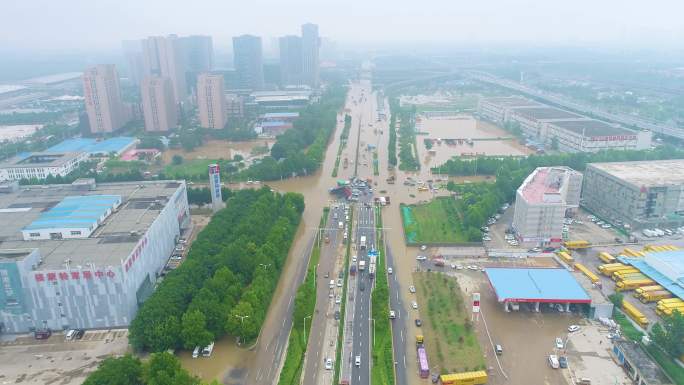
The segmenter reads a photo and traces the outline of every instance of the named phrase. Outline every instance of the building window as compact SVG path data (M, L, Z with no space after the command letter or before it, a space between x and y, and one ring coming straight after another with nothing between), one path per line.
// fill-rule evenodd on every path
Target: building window
M75 236L76 235L81 235L81 231L71 231L70 233Z
M40 235L40 233L29 233L29 236L32 237L39 237Z

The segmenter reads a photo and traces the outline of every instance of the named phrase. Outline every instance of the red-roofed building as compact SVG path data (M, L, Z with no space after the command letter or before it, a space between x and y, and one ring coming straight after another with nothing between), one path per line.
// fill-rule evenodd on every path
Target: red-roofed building
M524 246L552 246L562 243L563 221L568 211L574 210L579 206L579 202L582 183L582 174L567 167L540 167L528 176L517 190L513 226L519 241Z

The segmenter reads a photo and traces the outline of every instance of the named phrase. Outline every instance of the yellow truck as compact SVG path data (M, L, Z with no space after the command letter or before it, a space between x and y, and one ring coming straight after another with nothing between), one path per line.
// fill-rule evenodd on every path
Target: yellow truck
M575 240L571 241L567 241L562 244L566 247L565 248L572 250L573 249L582 249L587 248L591 246L590 242L589 242L585 240Z
M636 257L640 256L640 253L632 249L628 248L624 248L621 254L623 255L632 257Z
M640 311L633 305L627 301L623 300L622 304L622 308L628 316L634 320L638 324L645 329L647 327L649 322L645 315Z
M663 299L667 299L672 297L672 295L669 291L665 290L660 290L658 291L652 291L644 292L638 296L639 300L644 303L655 302Z
M484 371L476 371L472 372L465 372L449 374L441 375L440 380L442 385L482 385L487 383L487 373Z
M618 282L626 280L644 279L649 278L643 274L639 272L627 272L629 273L619 274L614 273L612 277L614 281Z
M614 270L611 276L613 280L617 280L617 277L622 276L629 274L635 273L639 273L641 271L633 267L629 266L615 271Z
M669 299L666 299L658 301L657 305L659 305L671 303L679 303L684 304L684 301L678 298L673 298Z
M684 315L684 306L680 306L682 307L669 308L661 309L657 308L656 310L656 314L660 316L669 316L673 314L673 312L677 311L682 314Z
M634 290L638 287L644 286L651 285L655 283L655 281L648 279L639 279L635 280L629 280L621 281L616 284L616 291Z
M558 251L557 254L563 261L571 265L571 267L574 262L574 258L567 252L563 251Z
M636 289L636 294L640 294L639 295L645 292L652 291L656 291L665 290L665 288L663 286L659 285L649 285L651 286L647 286L641 287Z
M603 262L607 264L615 263L617 260L615 257L610 254L606 252L600 252L598 255L599 259Z
M615 263L613 264L609 264L599 265L598 269L600 273L609 277L612 276L612 273L619 270L630 267L626 265L621 263Z
M600 281L599 277L589 270L587 267L580 263L575 263L574 265L575 269L579 270L580 271L588 277L592 282L593 283L597 283Z

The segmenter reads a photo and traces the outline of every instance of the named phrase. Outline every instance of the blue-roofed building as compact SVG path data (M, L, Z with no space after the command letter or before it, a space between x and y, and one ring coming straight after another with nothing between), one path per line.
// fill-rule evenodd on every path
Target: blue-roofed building
M646 252L645 258L630 258L623 256L617 258L622 262L631 265L638 269L645 275L655 281L680 299L684 300L684 250L675 250L677 251Z
M86 238L121 204L121 195L88 195L86 196L67 196L55 206L41 214L38 218L22 229L24 240L38 240Z
M101 140L90 138L77 138L67 139L47 149L46 152L53 152L57 153L70 152L85 152L92 156L97 156L108 155L112 153L119 155L132 148L138 143L138 139L131 137L115 137L107 139Z
M591 299L589 295L573 276L570 272L564 269L552 268L487 268L485 272L491 285L495 292L498 302L503 303L505 309L509 311L509 304L526 303L534 303L535 311L539 311L540 303L564 304L567 312L571 304L591 304Z
M273 112L271 113L265 113L260 117L264 120L287 121L292 121L298 118L300 113L296 112Z

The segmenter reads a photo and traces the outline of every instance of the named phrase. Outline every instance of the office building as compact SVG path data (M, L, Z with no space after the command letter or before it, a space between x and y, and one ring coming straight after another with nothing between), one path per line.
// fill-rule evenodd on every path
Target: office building
M177 107L173 95L173 89L171 81L168 77L152 76L148 76L143 81L141 88L141 95L144 119L145 123L145 130L149 132L164 132L176 128L178 119L177 114Z
M143 47L143 54L145 73L146 76L157 76L166 77L170 79L173 91L173 97L176 104L185 103L187 95L185 60L181 40L175 35L170 35L165 37L159 36L150 37L142 41Z
M128 122L127 112L122 100L118 75L114 65L97 65L97 66L86 69L82 76L84 97L86 110L91 133L110 133L119 129Z
M139 40L126 40L122 42L122 48L126 64L126 73L131 83L137 86L140 85L145 75L145 70L142 46L142 42Z
M684 224L684 160L676 159L672 160L601 163L590 163L586 168L582 195L583 205L602 218L616 225L625 224L627 229L638 229L658 227L672 227Z
M320 69L319 54L320 42L318 28L319 27L315 24L308 23L301 26L302 38L302 74L303 82L313 88L317 88L319 84L319 75Z
M204 73L198 76L197 87L197 100L200 124L203 128L219 129L223 129L227 122L226 101L224 91L224 80L222 75L216 75Z
M233 37L234 66L237 72L239 87L243 89L259 90L263 88L264 80L263 68L262 47L261 38L253 35L242 35L237 37Z
M302 64L303 60L302 41L302 37L291 35L282 37L279 40L281 83L283 85L298 85L302 83Z
M4 224L0 229L0 272L4 285L0 293L0 323L5 333L24 333L34 329L105 328L127 327L134 318L139 306L153 291L175 246L177 240L189 223L189 216L186 187L183 181L141 181L121 183L96 184L93 179L78 180L70 185L55 185L48 189L43 186L25 186L16 191L0 193L0 218Z
M88 159L88 153L84 152L36 152L25 155L18 155L5 161L0 164L0 181L10 180L35 179L43 180L49 176L55 177L59 176L64 177L77 169L80 163Z
M568 210L575 210L579 205L580 195L582 184L582 174L567 167L539 167L530 174L516 191L516 197L513 222L512 226L521 245L526 246L558 246L562 241L564 219Z
M210 71L213 69L214 61L213 41L211 36L195 35L179 37L181 45L185 64L185 69L189 72L197 74Z

